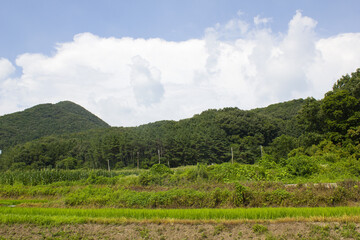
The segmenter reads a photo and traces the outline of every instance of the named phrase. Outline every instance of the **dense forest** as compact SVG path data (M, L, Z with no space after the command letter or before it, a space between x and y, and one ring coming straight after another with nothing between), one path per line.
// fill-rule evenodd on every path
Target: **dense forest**
M111 127L109 125L82 107L69 101L64 101L56 104L43 104L27 109L24 111L6 115L0 117L0 149L2 149L46 136L56 134L61 134L77 132L95 128Z
M211 164L230 162L249 164L259 163L270 168L278 166L290 166L287 171L305 176L319 170L319 165L336 164L337 168L351 168L355 175L360 175L359 159L360 155L360 69L353 73L342 77L334 85L332 90L325 94L324 99L318 100L310 97L271 105L267 107L245 111L237 108L211 109L187 119L176 121L161 121L136 127L111 127L95 117L88 118L84 110L72 109L73 104L67 102L51 105L59 121L42 125L41 130L36 128L39 122L44 122L47 116L42 115L41 109L49 105L41 105L25 111L0 117L0 145L3 149L0 161L0 170L56 168L61 169L94 168L115 169L139 167L148 168L159 162L171 167L194 165L198 163ZM18 125L15 120L25 113L26 122ZM75 114L84 116L75 120L71 118ZM82 119L88 124L82 124ZM54 107L61 106L61 110ZM29 128L33 131L24 131Z

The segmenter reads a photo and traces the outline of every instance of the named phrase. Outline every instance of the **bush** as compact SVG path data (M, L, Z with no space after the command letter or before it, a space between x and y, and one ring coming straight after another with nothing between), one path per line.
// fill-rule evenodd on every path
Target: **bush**
M295 156L288 159L288 164L287 166L289 173L295 176L300 176L307 177L315 173L317 173L319 169L317 164L314 162L313 158L303 155L299 156Z
M168 167L163 164L154 164L150 169L151 174L173 174L173 171Z
M242 205L247 205L250 203L251 197L252 196L250 190L242 185L238 183L235 183L234 203L234 205L238 207Z
M269 192L267 192L265 197L266 201L272 204L279 206L283 206L285 200L290 198L291 197L291 193L283 189L276 189L276 190Z
M149 171L144 172L139 175L139 184L146 186L153 184L161 185L162 184L173 174L173 171L169 168L166 166L162 164L154 164Z

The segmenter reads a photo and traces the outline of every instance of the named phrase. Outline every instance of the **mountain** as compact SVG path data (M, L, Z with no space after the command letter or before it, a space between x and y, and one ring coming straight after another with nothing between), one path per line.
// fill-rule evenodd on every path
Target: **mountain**
M20 112L6 115L0 117L0 149L4 149L15 144L22 143L49 135L71 133L97 128L103 128L110 127L108 124L82 107L70 101L64 101L56 104L41 104Z

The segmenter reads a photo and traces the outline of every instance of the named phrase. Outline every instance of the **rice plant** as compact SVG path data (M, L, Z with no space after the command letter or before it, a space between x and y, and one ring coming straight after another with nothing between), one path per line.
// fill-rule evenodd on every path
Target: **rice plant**
M326 207L318 208L255 208L245 209L241 208L233 209L75 209L53 208L18 208L0 207L0 223L33 223L37 224L66 223L90 223L94 222L99 223L120 222L128 219L139 220L163 219L183 220L273 220L287 218L306 218L319 217L324 218L345 217L353 217L360 216L360 207L342 207L330 208Z

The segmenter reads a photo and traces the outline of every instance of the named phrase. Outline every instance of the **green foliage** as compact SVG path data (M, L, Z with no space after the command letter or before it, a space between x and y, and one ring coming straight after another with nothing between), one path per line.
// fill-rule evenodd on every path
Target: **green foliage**
M14 146L16 142L6 141L13 147L5 149L0 157L0 170L20 167L24 169L60 168L69 169L82 167L107 169L109 163L111 169L117 169L137 166L138 161L141 168L149 168L158 162L160 154L160 161L168 166L173 167L184 165L223 163L231 160L230 146L233 147L235 161L246 163L254 163L260 156L260 145L267 145L282 132L281 126L292 118L293 114L285 117L281 114L288 114L284 111L278 111L276 115L271 115L269 111L260 109L256 111L243 111L236 108L226 108L219 110L208 110L192 118L178 121L162 121L148 124L133 128L101 128L78 132L83 129L72 128L74 133L61 135L40 137L49 134L45 132L39 136L33 137L38 139ZM31 111L36 113L33 118L37 118L39 112L45 112L49 109L61 108L57 114L66 117L64 109L68 109L69 114L77 114L70 103L36 107ZM271 107L272 111L285 105L290 106L299 106L301 101L294 103L283 103ZM63 122L55 126L61 126L65 124L73 126L79 121L71 120L71 124L55 114L58 120ZM56 134L70 132L63 128L61 132L57 132L51 125L42 128L51 130L51 134ZM51 124L57 122L50 119ZM88 126L83 122L80 126ZM36 127L33 132L39 132ZM20 137L23 133L15 134Z
M214 182L221 183L232 183L240 181L276 181L301 182L308 178L322 182L326 180L332 181L357 178L360 174L359 160L360 156L360 99L359 90L360 82L360 68L354 74L344 76L334 85L333 90L327 93L321 101L313 98L294 100L248 111L241 110L237 108L211 109L196 115L191 118L178 121L161 121L131 128L115 127L109 128L106 124L79 106L70 102L62 102L54 105L50 104L39 105L23 112L0 117L0 148L6 147L0 157L0 171L14 170L67 169L129 169L138 167L151 170L142 172L135 182L142 186L172 186L181 184ZM114 184L116 179L108 180L111 176L87 176L82 180L96 184ZM197 165L180 172L173 172L170 168L186 165ZM41 184L46 181L31 180L29 184ZM235 164L229 164L232 159ZM24 140L18 140L24 136Z
M268 232L268 228L266 226L259 224L254 224L252 228L254 233L258 234L262 234L266 232Z
M163 208L176 207L189 208L187 207L196 208L211 208L224 205L228 202L231 194L227 189L223 190L217 189L209 192L190 189L182 189L174 188L167 191L151 192L140 192L124 189L125 188L116 189L108 187L102 188L89 186L75 191L69 194L65 198L65 204L69 206L80 206L84 205L105 206L136 208Z
M56 199L55 206L62 205L84 207L90 207L94 206L124 208L222 208L237 207L292 206L296 207L303 206L338 206L351 204L360 200L359 182L351 179L335 184L312 184L308 182L329 181L320 175L312 175L310 179L306 179L300 176L285 174L281 180L287 182L291 181L300 183L296 185L285 185L280 182L273 182L264 178L280 177L279 171L285 168L266 169L263 181L248 181L228 183L220 183L212 179L213 170L208 170L209 178L190 180L185 177L187 172L191 169L197 169L196 165L192 168L188 167L184 170L175 170L173 174L151 174L150 170L144 171L137 177L133 172L126 172L122 171L109 173L105 171L90 171L86 172L78 170L37 172L33 171L21 176L22 172L7 174L1 178L0 191L0 198L11 199L32 199L36 200L46 198L49 202L47 206ZM341 175L343 166L336 165L336 167L326 169L331 173L346 177L355 177L351 175ZM150 174L150 184L140 184L145 172ZM341 171L336 173L337 169Z
M273 156L266 154L259 160L259 165L267 169L271 169L276 168L278 167L277 162L276 164L275 159Z
M289 199L292 195L291 193L284 189L275 189L274 191L268 192L265 193L265 200L269 205L282 206L283 206L285 201Z
M299 176L308 177L313 174L317 173L319 169L317 164L310 157L302 155L303 156L295 156L288 159L288 163L287 166L289 173L295 176Z
M64 159L57 162L56 163L56 168L63 169L74 169L79 167L78 164L79 166L78 160L72 157L68 157Z
M360 120L360 107L359 100L352 96L350 94L347 90L340 90L335 92L331 92L326 95L324 99L321 107L324 114L325 122L326 126L325 127L327 131L333 132L337 132L343 135L347 133L347 130L351 127L357 126Z
M281 135L273 140L269 147L269 154L273 156L275 158L275 162L280 162L280 159L285 158L287 158L287 156L289 152L297 147L298 147L298 142L296 138L291 136L285 135Z
M100 128L109 127L109 125L80 106L68 101L64 101L56 104L43 104L27 109L24 111L6 115L0 117L0 149L4 150L5 149L16 144L21 143L49 135L78 132L95 128Z
M35 170L25 171L10 171L4 172L0 174L0 184L9 184L7 185L21 184L26 186L29 185L31 186L51 184L57 182L71 181L72 182L81 180L85 180L95 183L96 181L93 182L89 179L96 179L99 177L113 177L121 175L123 176L133 174L133 172L122 171L110 172L102 170L45 170L47 169L39 171Z
M356 72L351 73L351 76L348 75L348 74L344 76L335 83L333 87L333 91L335 92L343 90L346 90L351 93L351 95L358 99L360 99L360 69L359 67L356 71Z
M139 183L144 186L146 186L154 184L160 185L164 183L164 181L168 179L170 176L170 175L174 173L171 169L162 164L156 164L152 166L149 171L141 173L139 176Z
M323 118L321 110L321 101L319 101L311 97L306 99L304 104L300 110L299 111L298 115L296 115L296 119L298 124L304 131L309 132L318 132L318 133L323 131Z
M173 219L196 220L234 220L249 219L266 220L286 218L293 218L330 217L359 216L360 212L359 207L303 208L269 208L229 209L111 209L103 208L99 209L55 208L28 208L24 207L18 208L0 207L0 223L9 224L20 223L24 223L42 225L46 226L60 224L83 224L87 223L118 224L124 223L124 219L136 219L140 220L149 219ZM341 230L343 237L348 238L358 237L356 226L352 223L347 223ZM261 234L268 232L268 228L261 224L254 224L252 228L254 233Z
M342 227L341 232L341 236L345 238L355 239L359 239L360 237L360 233L357 231L356 226L354 223L346 223L346 225Z
M235 183L235 184L234 203L237 207L249 204L251 198L251 194L249 190L245 187L242 185L238 183Z
M159 175L168 174L173 174L173 171L168 167L163 164L154 164L150 169L150 173L153 174L161 174Z

